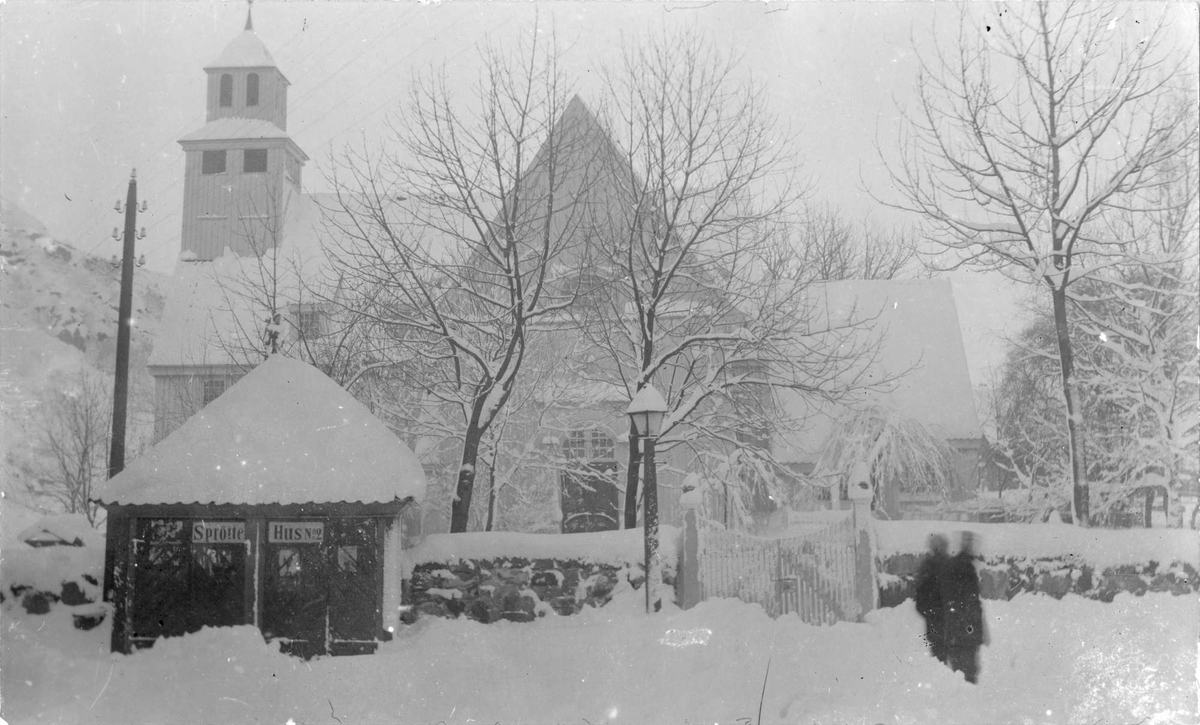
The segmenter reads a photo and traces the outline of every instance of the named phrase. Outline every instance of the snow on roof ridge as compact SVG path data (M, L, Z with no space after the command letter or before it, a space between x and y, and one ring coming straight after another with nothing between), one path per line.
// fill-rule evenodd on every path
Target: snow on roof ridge
M204 66L204 70L212 70L226 68L248 68L265 67L278 69L275 60L263 42L251 28L247 28L236 36L230 42L214 60Z
M261 139L273 138L282 139L291 139L287 132L271 121L263 119L234 116L229 116L206 122L203 126L179 139L179 143L196 141L238 139L244 138Z

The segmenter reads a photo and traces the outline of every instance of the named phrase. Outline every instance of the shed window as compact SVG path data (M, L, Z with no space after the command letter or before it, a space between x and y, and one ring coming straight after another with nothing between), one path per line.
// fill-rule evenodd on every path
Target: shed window
M267 170L267 149L248 149L244 151L244 156L243 173L265 173Z
M203 381L202 396L202 405L206 406L221 395L225 390L227 386L227 381L223 378L210 378Z
M246 106L257 106L259 102L259 76L255 73L251 73L247 76L246 97Z
M231 74L222 74L220 80L219 103L220 107L231 107L233 95L233 79Z
M202 151L202 174L208 175L225 173L226 169L226 151L222 150L218 151Z

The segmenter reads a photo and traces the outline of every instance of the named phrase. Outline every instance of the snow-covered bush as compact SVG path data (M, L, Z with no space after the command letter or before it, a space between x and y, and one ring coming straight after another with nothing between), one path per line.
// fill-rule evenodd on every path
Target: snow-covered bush
M95 626L103 617L101 581L103 577L104 549L103 539L92 530L83 515L64 515L45 518L17 535L20 540L46 541L54 537L69 544L37 546L22 544L5 547L0 568L0 606L7 610L20 605L28 614L47 614L55 604L70 607L79 629ZM73 545L73 541L81 541L83 546Z

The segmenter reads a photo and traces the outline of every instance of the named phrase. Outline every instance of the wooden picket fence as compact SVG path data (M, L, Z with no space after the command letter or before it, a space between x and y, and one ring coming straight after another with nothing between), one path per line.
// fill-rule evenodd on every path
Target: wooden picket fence
M845 516L805 524L778 538L766 538L728 530L719 523L700 518L698 555L700 600L715 597L733 597L761 605L773 618L793 611L809 624L831 624L837 621L857 621L864 612L856 594L856 530L853 518L848 510Z

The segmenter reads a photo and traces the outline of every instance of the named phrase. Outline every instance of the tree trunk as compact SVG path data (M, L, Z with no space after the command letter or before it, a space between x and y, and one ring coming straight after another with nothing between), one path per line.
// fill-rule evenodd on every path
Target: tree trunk
M450 533L461 533L467 531L473 491L476 475L476 465L480 443L484 431L471 428L465 432L463 449L456 490L456 496L452 503L450 527Z
M1156 492L1154 488L1151 487L1146 489L1144 504L1144 528L1152 528L1153 506L1155 500Z
M629 437L629 457L627 467L627 481L625 494L624 529L630 529L637 528L639 482L639 465L641 458L639 444L639 438L631 421Z
M495 479L495 468L494 464L489 462L488 467L488 504L485 531L489 532L494 530L497 495L497 489Z
M1067 415L1068 446L1071 461L1073 517L1076 526L1090 527L1089 508L1089 493L1082 437L1082 427L1074 387L1073 355L1068 328L1066 292L1060 285L1052 289L1053 310L1061 367L1061 379Z

